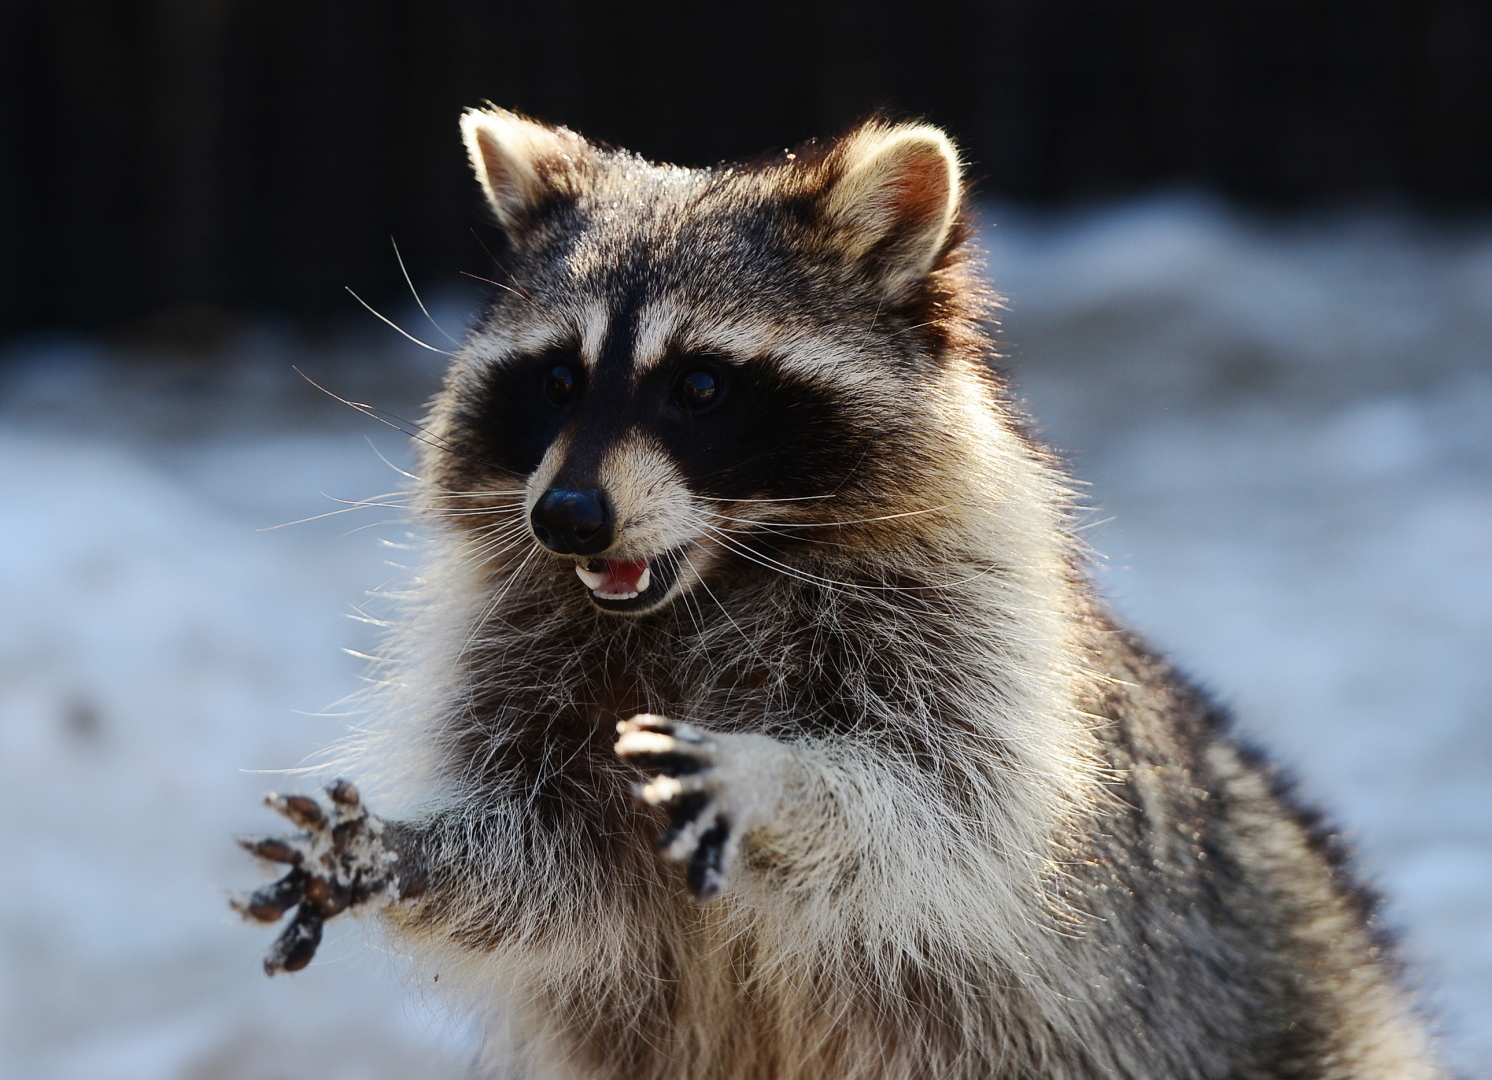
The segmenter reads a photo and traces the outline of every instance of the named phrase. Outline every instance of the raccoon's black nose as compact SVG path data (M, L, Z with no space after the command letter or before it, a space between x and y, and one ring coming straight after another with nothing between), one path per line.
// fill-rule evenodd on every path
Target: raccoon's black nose
M608 501L604 493L597 489L583 489L551 488L544 493L530 514L534 534L543 545L557 553L577 555L591 555L605 550L612 543L613 521Z

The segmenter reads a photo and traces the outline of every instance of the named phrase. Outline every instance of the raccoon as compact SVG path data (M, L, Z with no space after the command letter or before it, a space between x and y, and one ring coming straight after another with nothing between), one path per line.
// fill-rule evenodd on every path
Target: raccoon
M1327 823L1297 801L1270 762L1232 736L1224 712L1108 613L1091 585L1071 481L1030 429L997 371L957 151L938 128L876 119L838 138L742 164L696 169L659 165L500 109L482 108L461 121L472 165L496 222L504 281L456 358L419 434L416 500L433 536L428 564L381 670L381 725L349 751L344 769L381 789L394 814L372 816L349 781L332 785L330 809L305 796L270 798L302 831L247 843L291 871L238 906L260 922L296 913L265 961L270 974L308 963L327 917L376 910L394 937L491 1021L491 1074L540 1078L922 1078L1415 1080L1443 1075L1368 894Z

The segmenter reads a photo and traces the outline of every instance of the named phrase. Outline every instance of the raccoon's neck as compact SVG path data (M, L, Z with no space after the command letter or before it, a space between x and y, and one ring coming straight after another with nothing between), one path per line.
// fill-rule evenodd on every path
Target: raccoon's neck
M454 667L463 672L455 704L480 731L485 755L531 756L536 740L544 740L546 756L588 768L606 757L616 722L639 712L657 712L721 731L761 731L779 738L831 738L894 730L912 749L948 753L932 744L953 734L1021 749L1032 775L1050 776L1070 769L1084 751L1063 741L1082 734L1072 724L1071 606L1065 582L1042 582L1026 560L996 561L988 552L922 543L919 558L809 558L784 564L812 567L798 572L746 566L642 619L620 618L594 609L561 566L552 577L530 581L524 595L482 610ZM510 583L498 581L488 588L499 595Z

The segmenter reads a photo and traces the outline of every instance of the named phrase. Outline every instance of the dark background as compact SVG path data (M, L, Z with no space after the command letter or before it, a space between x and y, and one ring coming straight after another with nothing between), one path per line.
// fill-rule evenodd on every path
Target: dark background
M1287 211L1376 200L1459 217L1492 206L1492 3L1476 0L1001 0L910 3L772 0L757 3L461 0L0 0L0 334L49 327L187 329L220 316L288 315L311 327L348 312L347 285L378 302L405 288L387 242L393 234L422 284L484 267L472 229L482 218L456 132L459 109L489 99L656 158L699 165L771 149L839 129L876 108L931 118L956 134L986 195L1047 205L1101 200L1166 185L1200 185L1241 201Z

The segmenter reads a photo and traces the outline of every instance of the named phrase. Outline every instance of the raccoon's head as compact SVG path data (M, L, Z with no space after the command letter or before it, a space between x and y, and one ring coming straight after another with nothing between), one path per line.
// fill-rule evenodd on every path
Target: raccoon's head
M497 565L528 558L530 572L568 575L569 586L607 612L647 613L701 583L708 589L766 569L812 576L809 564L864 542L867 530L889 536L895 521L947 508L948 486L932 481L949 449L948 420L982 371L977 323L981 301L963 255L959 163L948 137L929 125L870 123L835 141L749 164L698 170L656 165L501 110L468 111L461 123L470 157L499 229L492 309L463 347L431 416L424 466L427 503L471 539L473 552Z

